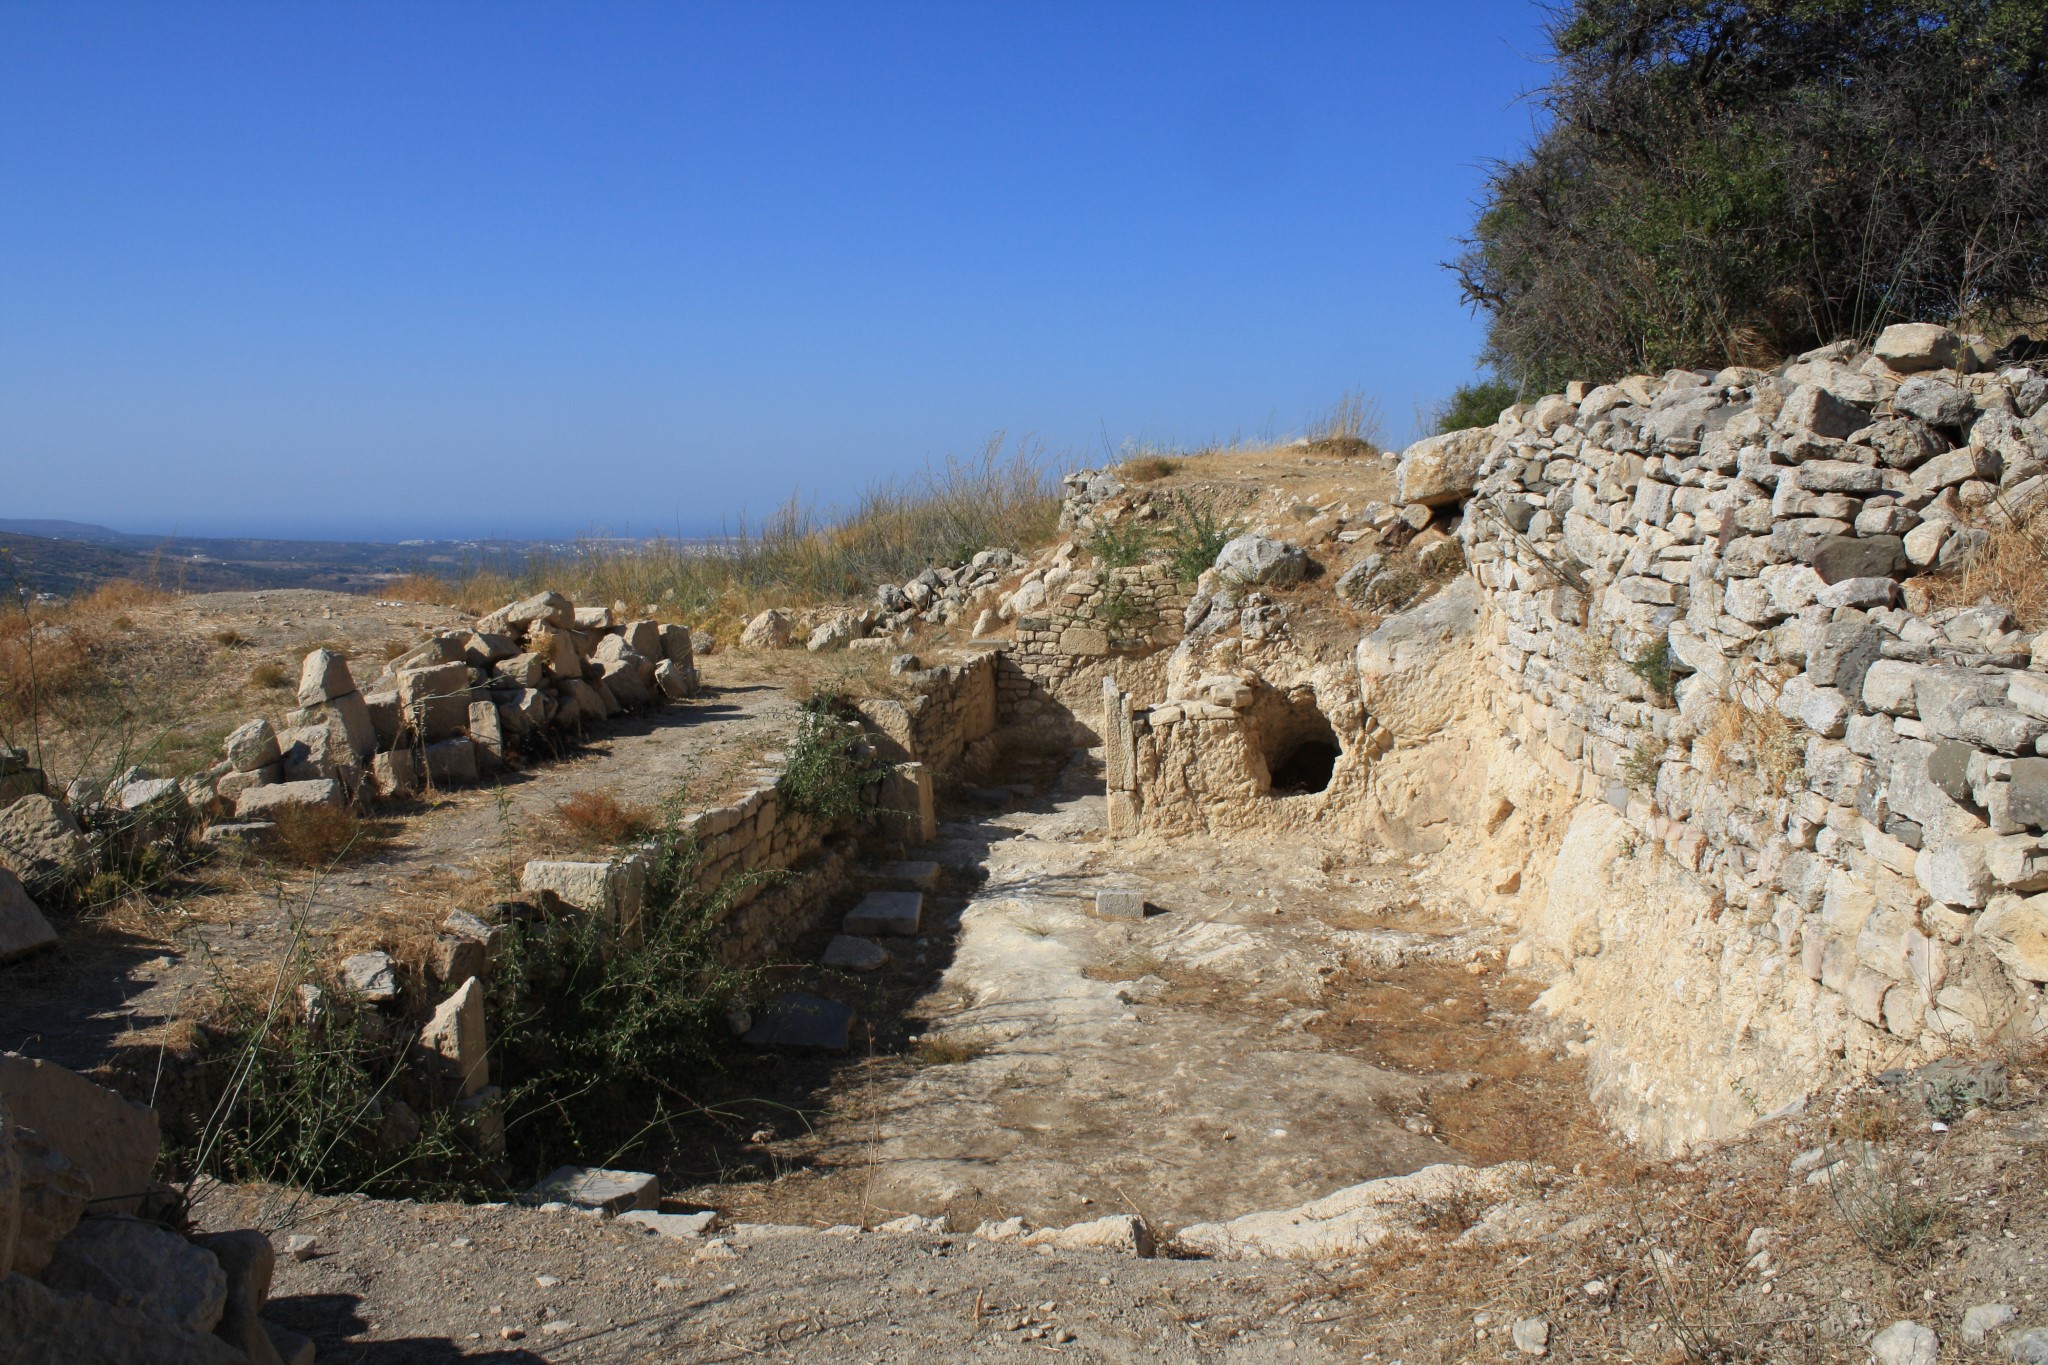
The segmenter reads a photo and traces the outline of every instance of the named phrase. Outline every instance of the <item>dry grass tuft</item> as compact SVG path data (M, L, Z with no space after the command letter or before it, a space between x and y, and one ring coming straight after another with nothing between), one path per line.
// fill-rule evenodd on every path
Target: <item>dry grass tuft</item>
M214 641L223 648L232 649L243 647L249 643L246 637L234 628L225 628L216 632L213 636Z
M2048 510L2037 506L2018 510L2017 518L1995 513L1983 526L1990 539L1960 563L1924 579L1937 609L1986 603L2010 607L2023 629L2032 632L2048 629Z
M655 827L655 815L644 806L622 802L609 790L593 789L573 793L556 803L553 814L564 833L581 846L595 848L623 844L646 837Z
M1694 741L1694 763L1712 778L1736 768L1748 769L1771 795L1783 795L1803 769L1804 745L1796 726L1773 709L1753 710L1739 702L1723 701L1711 722Z
M1330 411L1313 424L1308 435L1309 448L1318 453L1350 458L1376 455L1384 449L1384 421L1378 400L1356 391L1346 391Z
M1179 461L1162 456L1146 455L1126 459L1116 466L1115 472L1120 480L1127 484L1140 484L1154 482L1169 477L1181 470Z
M962 1064L976 1059L988 1053L988 1044L974 1039L942 1034L922 1036L914 1045L911 1056L913 1061L920 1066L936 1066Z
M865 599L880 582L901 582L936 562L953 562L997 546L1028 552L1056 535L1059 502L1056 466L1030 443L1010 447L1000 433L974 458L948 460L912 479L875 485L844 515L830 515L793 499L759 525L742 525L710 543L663 540L631 544L593 538L565 557L536 556L515 567L479 565L453 579L413 574L379 591L389 597L486 611L548 587L582 602L630 604L730 640L746 619L765 607L810 606Z
M272 690L281 689L291 686L294 680L284 667L274 662L267 661L256 666L251 672L250 681L252 686L262 689Z
M349 809L330 806L285 808L276 813L275 853L279 860L299 867L322 867L331 865L350 855L364 852L371 840L371 830Z

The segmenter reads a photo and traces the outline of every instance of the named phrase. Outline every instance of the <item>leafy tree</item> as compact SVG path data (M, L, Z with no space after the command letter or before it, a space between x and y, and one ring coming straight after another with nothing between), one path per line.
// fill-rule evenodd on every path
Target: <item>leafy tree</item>
M1867 336L1891 321L2029 317L2048 302L2048 5L2039 0L1571 0L1550 25L1556 75L1540 96L1549 124L1525 157L1493 168L1467 250L1453 263L1468 300L1489 314L1487 360L1526 391L1632 370L1771 361L1841 335Z
M1439 434L1475 427L1491 425L1497 421L1500 413L1518 399L1515 386L1499 380L1485 380L1459 386L1435 413L1434 430Z

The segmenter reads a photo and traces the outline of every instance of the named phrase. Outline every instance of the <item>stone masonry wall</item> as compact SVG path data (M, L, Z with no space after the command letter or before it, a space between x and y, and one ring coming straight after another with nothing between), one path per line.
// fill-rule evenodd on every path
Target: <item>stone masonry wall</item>
M1870 355L1838 343L1770 373L1749 370L1638 376L1518 405L1448 458L1473 460L1460 538L1483 597L1484 697L1506 746L1581 806L1550 884L1553 917L1581 874L1660 902L1625 906L1585 945L1565 931L1549 940L1564 974L1553 1003L1583 1007L1602 943L1677 931L1662 921L1681 912L1722 986L1740 976L1747 1006L1712 1026L1732 1077L1773 1050L1806 1060L1751 1108L1800 1092L1831 1066L1862 1070L2044 1027L2039 987L2048 977L2048 729L2048 635L2027 637L2002 604L1935 611L1923 574L1977 554L2001 521L2026 515L2048 489L2048 378L2023 366L1984 369L1954 335L1929 326L1890 329ZM1647 956L1637 998L1686 997L1703 988L1689 955ZM1404 460L1404 478L1444 486L1442 439ZM1661 1078L1619 1044L1609 1082L1653 1088Z
M1140 695L1165 696L1163 648L1180 640L1191 588L1176 581L1168 566L1154 562L1119 568L1076 568L1069 557L1032 573L1008 599L1016 611L1014 640L1005 644L998 680L1000 717L1005 727L1055 743L1100 743L1091 726L1100 713L1102 678L1112 676Z

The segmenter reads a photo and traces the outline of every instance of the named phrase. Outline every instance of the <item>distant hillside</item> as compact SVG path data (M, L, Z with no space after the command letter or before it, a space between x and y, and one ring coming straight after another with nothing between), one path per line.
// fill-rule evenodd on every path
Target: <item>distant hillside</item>
M0 519L0 589L11 590L17 579L33 592L68 597L112 579L127 578L175 591L199 592L294 587L371 593L395 577L413 573L448 574L483 565L515 572L535 553L565 549L547 543L511 541L423 541L404 544L138 535L89 524L54 520Z

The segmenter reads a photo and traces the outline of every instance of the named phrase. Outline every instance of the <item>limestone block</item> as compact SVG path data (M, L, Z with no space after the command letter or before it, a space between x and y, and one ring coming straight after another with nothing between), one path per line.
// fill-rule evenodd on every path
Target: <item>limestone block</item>
M224 742L225 755L232 768L239 772L254 772L277 762L281 758L277 737L268 720L259 718L247 722L230 733Z
M408 721L430 742L454 735L467 723L470 700L469 667L463 663L448 663L430 667L399 670L396 675L400 704Z
M1059 1229L1040 1229L1023 1236L1022 1243L1026 1246L1043 1246L1072 1251L1113 1251L1140 1257L1152 1256L1155 1245L1153 1234L1141 1216L1133 1214L1117 1214Z
M1997 481L2002 473L2002 461L1997 452L1980 447L1964 447L1933 458L1914 471L1912 477L1914 488L1923 493L1934 493L1945 488L1976 480Z
M792 638L792 624L787 614L775 609L768 609L752 619L741 633L739 644L744 649L778 649L788 647Z
M1092 909L1097 918L1113 920L1141 920L1145 918L1145 898L1143 890L1102 888L1095 892Z
M618 1214L615 1220L620 1226L639 1227L665 1238L688 1240L700 1240L716 1227L719 1216L714 1209L685 1214L662 1213L643 1209L634 1209ZM886 1223L876 1230L886 1230Z
M436 786L449 787L475 784L479 779L480 769L477 745L467 736L459 735L426 745L423 754L428 780Z
M312 650L304 659L297 694L300 706L317 706L333 698L355 692L356 688L344 656L325 647Z
M515 655L500 661L495 666L495 673L500 677L523 688L539 688L546 679L545 659L537 653L528 652Z
M96 1212L133 1212L146 1189L159 1151L156 1114L59 1066L9 1052L0 1052L0 1102L16 1125L34 1130L91 1182Z
M476 1094L489 1084L489 1067L485 1028L485 993L479 980L472 976L439 1005L419 1036L422 1049L438 1060L440 1072L455 1084L457 1096L465 1098Z
M1915 878L1930 896L1947 904L1967 909L1979 909L1998 888L1998 881L1989 867L1988 856L1996 837L1985 831L1943 839L1920 851L1915 861Z
M1219 575L1227 582L1246 586L1259 585L1285 586L1299 581L1306 573L1308 558L1304 552L1292 544L1257 534L1245 534L1228 541L1218 553L1214 566Z
M656 651L641 650L645 653L656 653L670 661L686 668L694 668L694 652L692 635L688 627L678 624L662 624L659 629L660 650Z
M1789 433L1805 432L1824 437L1846 438L1865 425L1869 419L1866 412L1817 384L1801 383L1786 400L1776 419L1777 429Z
M871 939L841 933L833 937L820 957L821 964L827 967L866 973L877 970L892 960L889 951Z
M258 1313L268 1296L275 1265L275 1252L268 1237L254 1229L195 1235L192 1244L214 1255L227 1281L226 1299L214 1334L243 1352L253 1365L284 1365Z
M1894 536L1861 537L1844 534L1825 536L1814 549L1811 560L1815 572L1828 584L1837 584L1851 579L1892 577L1908 566L1901 538Z
M495 772L503 768L505 760L505 747L504 736L496 704L488 700L469 703L468 737L475 747L479 771L485 773Z
M527 863L522 871L521 890L528 893L550 892L562 902L620 928L637 925L641 913L646 873L645 860L635 854L609 861L534 860Z
M55 945L57 934L14 873L0 867L0 965Z
M2048 829L2048 758L2024 757L2013 760L2008 786L2006 813L2015 824L2029 828Z
M1917 717L1916 683L1922 667L1902 661L1881 659L1871 663L1864 676L1862 700L1870 710L1894 716Z
M20 797L0 811L0 865L15 873L32 894L41 894L58 887L85 869L90 853L89 844L75 819L63 805L38 792Z
M373 755L370 768L371 780L378 793L387 799L399 799L412 795L418 790L419 780L414 751L407 749L398 749Z
M869 732L869 741L883 762L912 762L918 758L916 728L909 712L902 702L885 697L860 701L857 709Z

